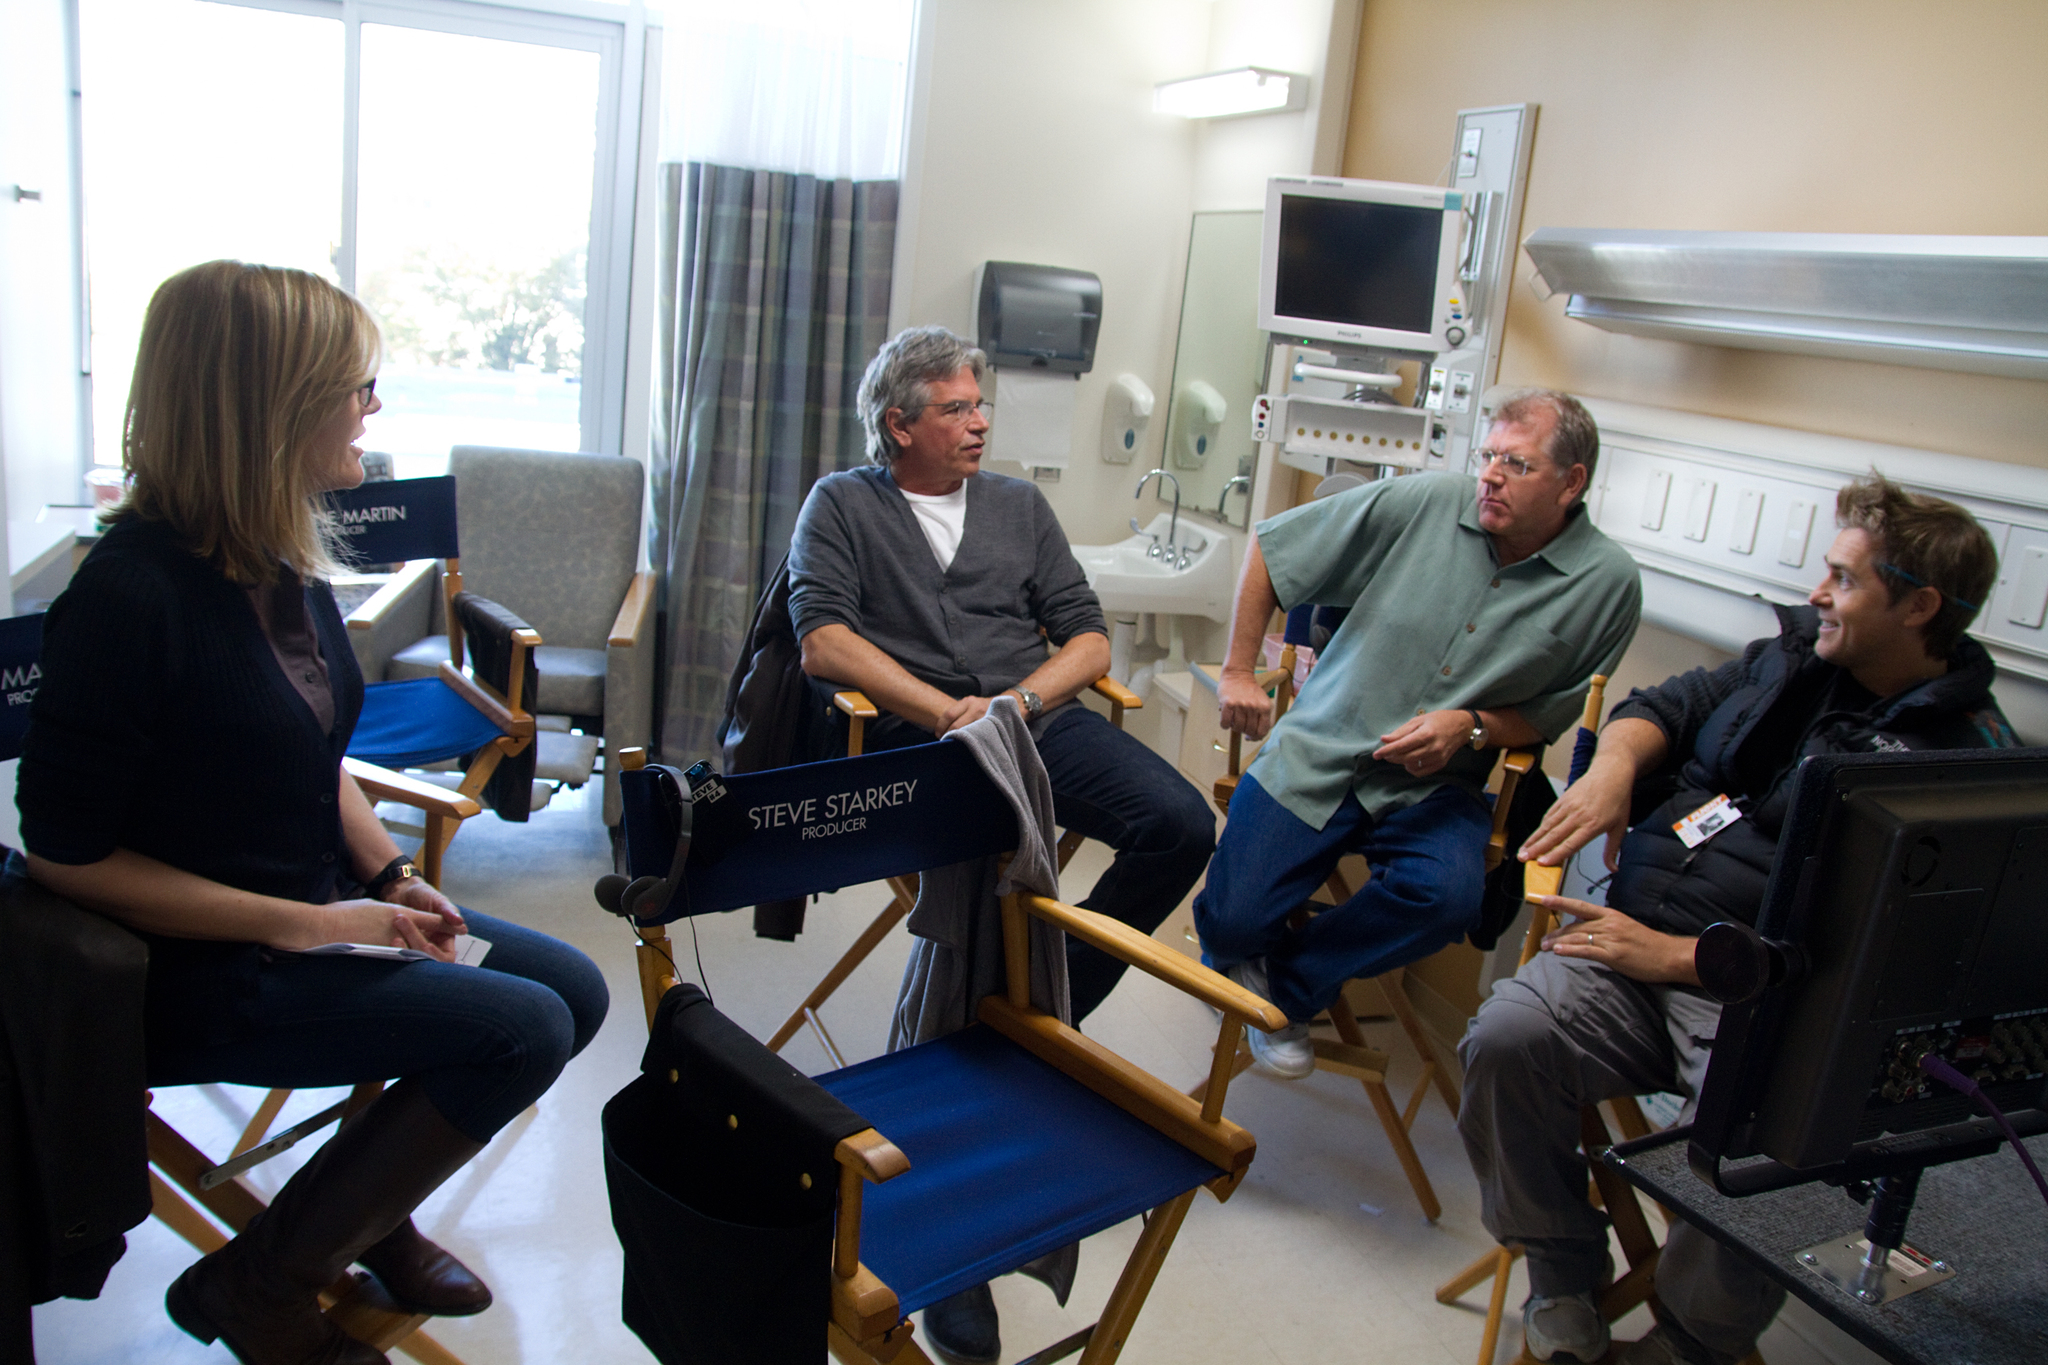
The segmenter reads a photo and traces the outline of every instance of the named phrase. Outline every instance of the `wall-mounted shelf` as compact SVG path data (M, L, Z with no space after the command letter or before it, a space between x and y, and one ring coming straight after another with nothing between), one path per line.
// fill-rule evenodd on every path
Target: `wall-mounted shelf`
M1569 294L1566 315L1611 331L1638 336L2035 379L2048 378L2048 237L1926 236L1541 228L1525 239L1524 248L1551 294Z

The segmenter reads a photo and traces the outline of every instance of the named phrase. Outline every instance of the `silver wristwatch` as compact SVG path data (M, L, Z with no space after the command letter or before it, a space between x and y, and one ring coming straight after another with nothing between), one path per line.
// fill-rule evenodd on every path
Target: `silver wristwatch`
M1039 695L1024 685L1018 684L1009 689L1018 696L1028 719L1036 720L1043 712L1043 701Z
M1467 710L1473 721L1473 726L1469 738L1470 747L1476 751L1484 750L1487 746L1487 732L1477 710Z

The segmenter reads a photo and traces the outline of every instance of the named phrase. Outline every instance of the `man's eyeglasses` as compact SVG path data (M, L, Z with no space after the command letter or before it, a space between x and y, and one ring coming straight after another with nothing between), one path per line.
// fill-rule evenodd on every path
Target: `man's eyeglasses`
M356 390L356 395L359 405L367 407L374 397L376 385L376 380L374 377Z
M994 403L987 401L956 400L950 402L927 405L925 410L934 412L949 422L960 423L966 421L971 414L978 412L984 421L992 421Z
M1473 452L1468 463L1468 472L1476 475L1495 463L1500 464L1511 477L1522 478L1541 467L1519 456L1486 449L1481 449Z

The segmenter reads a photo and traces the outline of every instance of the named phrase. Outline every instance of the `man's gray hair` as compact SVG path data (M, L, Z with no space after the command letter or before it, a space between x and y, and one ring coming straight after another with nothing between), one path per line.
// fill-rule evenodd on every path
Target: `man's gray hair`
M1515 390L1496 403L1494 423L1529 424L1538 412L1548 412L1556 421L1545 447L1545 453L1561 472L1567 473L1575 465L1583 465L1587 472L1586 490L1593 486L1600 446L1597 424L1582 404L1572 395L1557 390L1533 387Z
M886 415L890 409L900 409L906 422L914 420L929 401L929 385L952 378L965 365L978 381L984 375L985 354L941 325L907 328L884 343L866 369L857 392L857 412L866 433L867 456L871 462L887 466L900 453L886 426Z

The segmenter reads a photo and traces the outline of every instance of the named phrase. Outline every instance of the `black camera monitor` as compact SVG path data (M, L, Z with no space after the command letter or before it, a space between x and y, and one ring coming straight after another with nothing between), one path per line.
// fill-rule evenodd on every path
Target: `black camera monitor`
M1997 1131L1966 1096L1930 1078L1921 1063L1931 1053L1976 1082L2022 1133L2048 1131L2043 1089L2048 1086L2048 748L1828 756L1806 759L1798 773L1772 876L1754 932L1720 925L1703 936L1698 960L1709 989L1732 1002L1724 1012L1693 1135L1694 1167L1734 1194L1719 1159L1763 1155L1812 1179L1935 1163L1995 1146Z

